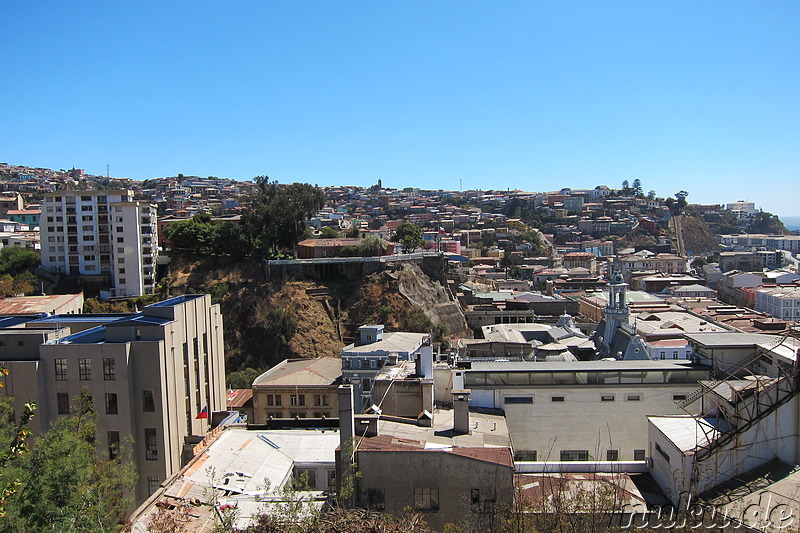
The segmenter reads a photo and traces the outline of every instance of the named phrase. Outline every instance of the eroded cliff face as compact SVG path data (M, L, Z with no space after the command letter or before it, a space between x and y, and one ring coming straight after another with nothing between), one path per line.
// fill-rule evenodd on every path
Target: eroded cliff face
M395 270L376 273L356 281L296 281L291 279L267 281L262 264L257 261L234 261L229 258L176 255L170 268L170 295L208 291L221 306L224 321L226 358L229 372L248 367L265 370L287 358L338 356L344 345L353 341L358 326L369 323L383 323L388 331L428 332L434 324L444 324L451 336L470 335L461 306L440 282L432 280L417 264L404 264Z
M439 323L447 326L447 331L453 336L465 336L469 331L464 314L458 301L454 299L451 293L440 283L431 279L415 264L404 264L402 269L397 274L397 288L399 293L408 300L410 304L426 313L433 323Z

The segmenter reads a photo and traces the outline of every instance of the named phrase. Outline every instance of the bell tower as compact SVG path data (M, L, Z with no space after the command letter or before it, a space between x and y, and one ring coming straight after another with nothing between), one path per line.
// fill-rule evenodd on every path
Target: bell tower
M627 292L628 284L624 282L624 279L620 271L619 264L615 262L614 271L611 281L608 286L609 290L608 304L605 309L604 313L605 323L605 328L603 333L602 348L605 353L613 356L615 354L609 354L612 343L617 330L621 324L629 325L629 318L630 314L627 303Z

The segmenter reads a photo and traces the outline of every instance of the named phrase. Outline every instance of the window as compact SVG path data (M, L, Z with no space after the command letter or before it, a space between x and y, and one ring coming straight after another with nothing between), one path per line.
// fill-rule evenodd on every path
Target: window
M618 461L619 459L619 451L614 449L611 449L606 451L606 460L609 461Z
M371 381L369 378L366 378L362 379L362 388L364 392L370 392L371 390Z
M160 487L160 482L157 477L153 477L147 476L148 491L149 495L153 495Z
M686 400L687 396L684 394L676 394L672 396L673 401L681 401Z
M312 489L316 489L316 470L312 469L295 469L295 482L300 490L305 488Z
M670 458L668 454L664 451L663 450L658 443L655 443L655 448L656 450L662 457L667 463L670 463Z
M118 457L120 444L120 436L118 431L108 431L107 436L109 459L113 460Z
M641 396L637 394L630 394L626 396L626 400L629 401L639 401L641 400Z
M365 359L361 360L361 368L365 368L365 369L370 367L370 362L368 359Z
M119 274L125 274L126 272L125 273L125 268L119 268L118 271Z
M314 397L314 406L328 406L329 402L328 395L320 394L315 394Z
M604 402L612 402L615 400L615 396L613 395L602 395L601 397L601 401Z
M69 398L67 393L57 393L57 406L59 415L66 415L70 414Z
M344 360L343 358L344 368L350 369L351 367L351 362L349 358L345 358Z
M561 450L560 455L561 461L588 461L589 457L588 450Z
M367 505L368 509L381 511L385 509L385 494L383 489L367 489Z
M91 380L91 359L87 358L79 358L79 379L83 381L87 380Z
M551 399L552 402L563 402L565 401L565 397L563 396L555 396L551 397Z
M67 358L55 358L55 381L67 381Z
M424 488L416 488L414 491L414 508L419 510L434 511L439 511L439 493L438 489Z
M117 241L115 242L120 243L124 243L124 237L120 237L122 236L118 237L117 236Z
M524 397L515 397L509 396L504 398L504 404L533 404L533 397L528 396Z
M297 406L298 404L298 395L294 394L291 394L290 397L290 406Z
M119 278L118 281L120 285L122 285L126 284L126 279L124 278Z
M645 450L634 450L634 460L638 461L642 461L645 460L646 455L645 454Z
M146 460L158 460L158 452L156 436L156 428L144 428L145 436L145 442Z
M514 461L537 461L537 450L520 450L515 452L514 457Z
M679 357L679 351L673 351L673 359L678 359Z
M114 415L118 414L118 410L117 393L105 393L105 398L106 414Z
M142 389L142 395L143 401L142 399L143 412L155 412L154 398L153 391L148 389Z
M279 393L275 395L267 395L267 405L270 406L281 406L282 404L282 397Z
M474 506L479 505L480 501L480 489L473 488L470 493L471 505Z

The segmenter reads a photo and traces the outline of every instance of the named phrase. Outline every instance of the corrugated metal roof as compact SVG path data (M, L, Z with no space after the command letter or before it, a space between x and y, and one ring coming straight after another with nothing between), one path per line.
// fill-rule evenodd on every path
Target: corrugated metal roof
M716 420L689 416L658 417L648 416L648 420L671 442L684 454L691 454L698 446L702 446L717 437L721 433L715 428Z
M332 385L341 375L341 359L333 357L324 357L313 359L301 359L285 360L258 377L253 382L253 386L325 386Z

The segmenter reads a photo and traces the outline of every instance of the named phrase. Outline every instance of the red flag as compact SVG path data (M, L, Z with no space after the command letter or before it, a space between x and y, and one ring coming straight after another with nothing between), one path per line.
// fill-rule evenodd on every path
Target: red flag
M198 414L195 419L207 419L208 417L208 406L205 406Z

